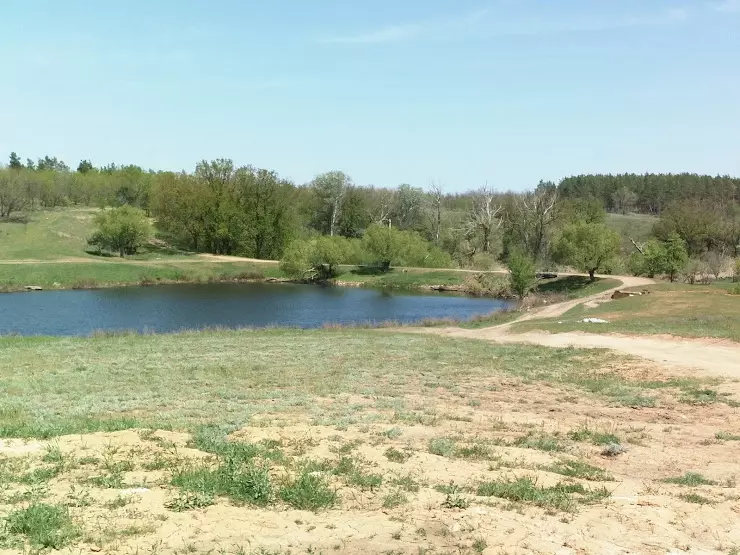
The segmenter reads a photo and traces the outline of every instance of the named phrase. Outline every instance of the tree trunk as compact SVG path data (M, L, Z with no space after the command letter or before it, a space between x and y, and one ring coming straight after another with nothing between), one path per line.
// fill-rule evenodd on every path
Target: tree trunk
M125 250L122 246L119 250L119 255L121 258L125 258Z
M596 269L591 269L588 271L589 275L590 281L595 281L595 275Z

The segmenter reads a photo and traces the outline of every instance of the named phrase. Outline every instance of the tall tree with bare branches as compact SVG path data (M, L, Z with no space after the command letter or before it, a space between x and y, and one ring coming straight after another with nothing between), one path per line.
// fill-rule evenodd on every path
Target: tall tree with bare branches
M471 206L469 216L468 226L470 229L480 233L482 249L484 253L489 253L491 249L491 240L495 232L501 227L503 222L502 218L503 206L496 202L496 193L487 185L471 193Z

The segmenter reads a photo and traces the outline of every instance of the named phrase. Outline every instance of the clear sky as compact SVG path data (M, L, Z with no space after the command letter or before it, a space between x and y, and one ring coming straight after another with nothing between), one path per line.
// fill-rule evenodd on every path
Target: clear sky
M520 189L575 173L669 171L740 175L740 0L5 0L0 11L0 151L4 160L12 149L23 158L54 155L74 166L85 157L95 164L136 163L146 168L191 170L199 159L221 157L272 169L300 184L327 170L344 169L358 184L427 186L434 179L453 191L477 187L487 182L499 189Z

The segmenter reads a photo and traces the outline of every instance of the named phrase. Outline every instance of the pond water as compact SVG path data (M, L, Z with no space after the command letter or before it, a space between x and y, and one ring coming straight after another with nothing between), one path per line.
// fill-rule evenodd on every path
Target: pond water
M401 293L370 289L308 286L303 285L250 283L244 284L171 285L90 290L53 291L0 294L0 335L10 334L63 336L88 335L98 330L128 330L166 332L220 326L232 328L278 326L311 328L330 323L344 324L388 321L411 322L429 318L449 317L463 319L504 309L510 304L506 301L450 295Z

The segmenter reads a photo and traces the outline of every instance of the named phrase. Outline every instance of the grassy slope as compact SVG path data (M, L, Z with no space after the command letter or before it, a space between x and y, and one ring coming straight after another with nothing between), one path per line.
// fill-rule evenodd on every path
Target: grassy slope
M607 214L606 224L612 229L618 232L623 237L623 248L626 253L631 253L634 249L630 239L634 239L638 244L646 241L652 233L652 229L658 218L654 216L641 214L629 214L625 215L619 214Z
M559 387L575 387L624 404L649 404L654 383L630 382L610 371L622 357L602 351L497 345L481 341L354 330L334 331L277 330L256 332L241 331L188 333L171 335L129 335L82 338L0 338L0 397L5 400L0 410L0 436L48 436L146 426L191 429L202 424L243 425L256 415L308 412L316 423L344 425L378 417L374 411L390 404L403 411L403 395L440 387L452 390L471 379L481 387L487 378L516 377L529 381L551 382ZM370 405L358 407L347 402L327 403L318 400L351 393L374 400ZM602 366L606 372L593 372Z
M524 322L513 326L512 331L523 332L535 329L558 333L572 331L584 331L595 333L669 334L686 337L711 337L740 341L740 296L728 294L729 283L722 282L709 285L660 284L649 287L650 295L629 298L602 304L595 308L577 307L558 318ZM609 324L596 325L579 322L585 317L594 317L609 320Z

